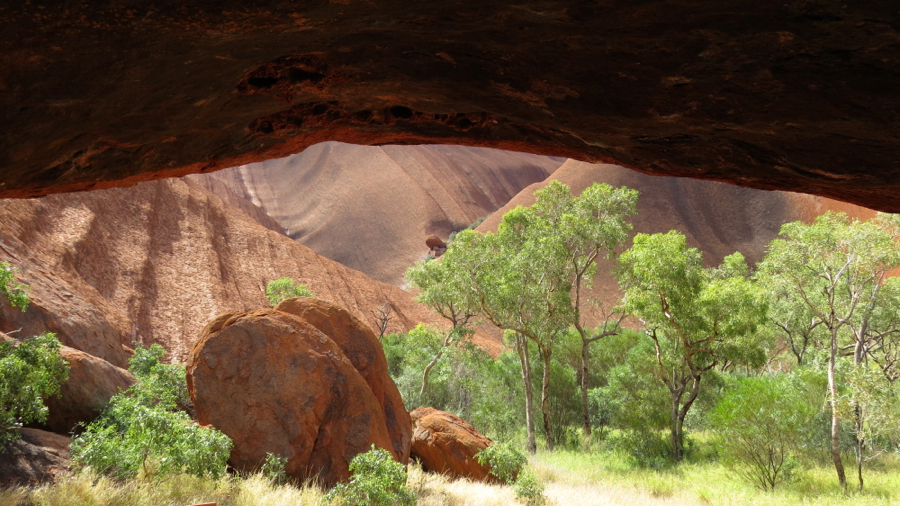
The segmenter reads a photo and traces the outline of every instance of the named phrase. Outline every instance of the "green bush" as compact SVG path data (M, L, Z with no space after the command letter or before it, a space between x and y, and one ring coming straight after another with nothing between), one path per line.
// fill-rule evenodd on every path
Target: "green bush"
M129 370L142 384L142 389L156 396L171 396L178 407L183 409L191 403L187 387L185 367L181 364L165 364L160 361L166 354L166 350L157 344L153 344L148 348L136 346L134 355L129 359Z
M25 423L46 421L48 410L43 401L49 396L58 394L61 386L68 378L68 365L59 355L60 343L53 333L46 333L17 343L0 338L0 452L9 443L20 438L19 428Z
M180 378L174 375L175 367L159 363L161 348L151 346L150 350L137 349L130 368L139 381L126 391L114 396L100 417L88 425L82 434L72 439L70 456L76 468L90 468L97 472L121 479L133 478L140 470L166 475L182 472L198 476L220 477L224 474L232 443L229 437L212 428L198 426L179 407L180 392L185 388L183 371Z
M14 275L16 271L9 262L4 261L0 263L0 294L9 301L12 306L20 308L22 312L26 312L29 302L26 291L29 287L23 284L16 284L14 280Z
M273 307L285 299L296 297L314 297L316 293L310 292L305 285L296 283L293 279L287 277L283 277L276 280L270 281L266 287L266 296Z
M286 466L289 458L268 452L266 458L259 471L264 476L272 483L277 485L286 484L289 480L286 471Z
M742 378L732 390L724 396L710 417L720 450L726 462L740 476L764 490L772 490L780 483L790 478L792 469L797 465L800 448L811 421L815 420L821 400L813 393L806 391L796 373Z
M494 443L477 453L475 457L479 464L490 467L492 475L499 479L501 483L510 484L515 481L519 473L527 461L526 457L520 452L508 444L504 443Z
M513 485L514 490L517 498L525 504L529 506L536 506L544 504L546 500L544 496L544 485L539 482L537 478L528 468L522 470Z
M370 451L359 454L353 458L349 466L352 475L349 483L338 484L326 496L326 500L335 501L346 506L377 506L410 505L415 504L415 498L406 485L407 475L403 464L396 462L387 450L377 448L373 445Z

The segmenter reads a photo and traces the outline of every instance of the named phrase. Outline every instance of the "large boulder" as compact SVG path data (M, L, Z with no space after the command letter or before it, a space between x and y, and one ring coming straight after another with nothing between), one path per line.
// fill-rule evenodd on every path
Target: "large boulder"
M128 388L137 380L131 373L102 359L81 351L63 345L59 353L69 364L69 376L67 382L63 384L59 395L46 400L49 411L45 425L51 431L62 434L69 434L80 423L85 425L95 419L107 405L111 397L120 391Z
M30 428L21 428L22 438L8 445L0 456L0 487L20 485L25 486L33 486L50 481L69 469L69 448L70 438L42 430Z
M465 478L482 481L493 481L489 467L480 464L474 456L493 442L477 431L472 425L453 414L428 407L420 407L410 413L414 428L411 449L411 456L420 461L423 469L430 472L440 473L452 478Z
M392 448L395 454L400 456L399 461L405 465L408 461L412 431L410 418L398 389L389 375L387 361L382 347L373 331L343 308L322 300L308 297L300 297L286 300L277 305L274 309L295 315L312 325L329 337L338 345L369 386L382 408L387 428L392 440Z
M200 423L213 425L234 440L230 464L240 471L250 471L258 468L269 452L287 457L286 474L300 480L315 479L327 487L350 478L349 464L353 457L370 449L372 445L390 450L393 446L381 406L366 381L337 344L320 330L296 316L285 312L269 309L218 318L209 325L192 351L188 364L188 387ZM394 451L394 457L399 460L401 455Z

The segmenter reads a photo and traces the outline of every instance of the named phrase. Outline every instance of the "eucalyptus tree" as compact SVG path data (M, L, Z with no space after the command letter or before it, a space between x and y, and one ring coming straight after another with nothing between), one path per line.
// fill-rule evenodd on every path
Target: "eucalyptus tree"
M897 321L893 315L900 307L892 306L893 284L886 282L888 272L900 266L900 251L896 243L897 218L883 215L868 223L850 219L844 213L827 213L810 224L799 222L785 224L781 230L781 237L772 241L768 253L760 265L759 278L774 296L773 301L781 311L797 311L812 317L808 325L822 326L828 353L827 373L828 381L828 400L831 412L831 456L841 486L846 488L847 482L841 454L840 437L842 414L836 369L845 349L855 367L864 367L867 360L876 350L889 351L892 347L889 342L896 333ZM865 410L860 407L861 395L855 395L853 421L858 436L864 434ZM859 488L863 489L862 468L862 448L865 442L861 436L856 438Z
M654 343L658 379L664 383L670 393L670 429L673 460L679 461L683 459L684 421L699 393L703 373L726 363L749 363L758 366L765 360L755 332L765 315L766 305L762 292L749 277L749 270L740 252L727 256L719 268L704 268L701 254L696 248L688 248L685 236L675 230L665 234L636 234L632 247L621 255L619 277L624 294L623 307L643 323L645 333Z

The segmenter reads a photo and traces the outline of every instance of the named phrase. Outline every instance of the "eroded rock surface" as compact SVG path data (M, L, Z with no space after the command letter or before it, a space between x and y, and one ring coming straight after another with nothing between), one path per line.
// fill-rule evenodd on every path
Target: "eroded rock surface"
M349 463L355 455L369 450L372 444L391 451L393 443L385 418L383 407L365 379L335 341L314 326L295 315L270 309L234 315L214 320L193 350L188 365L188 386L200 424L212 424L235 441L229 463L240 471L256 470L270 452L289 458L286 469L289 476L301 480L318 479L325 487L349 479ZM398 461L408 449L392 453Z
M389 374L387 362L381 345L373 331L343 308L322 300L308 297L288 299L278 304L274 309L297 316L319 330L335 343L365 380L382 409L384 420L392 441L392 448L399 461L405 464L408 463L411 434L411 422L399 391Z
M32 486L51 481L69 469L69 448L70 438L62 435L31 428L22 428L22 439L12 443L0 457L0 487L19 485Z
M484 481L490 480L490 467L480 464L474 456L493 442L481 434L472 425L453 414L428 407L420 407L410 413L413 424L413 432L411 456L419 460L426 471L447 475L452 478L465 478Z
M45 331L56 332L61 342L125 369L134 341L147 345L159 343L170 352L169 359L183 362L202 328L215 316L224 312L243 312L269 305L264 292L267 282L286 275L306 285L320 297L341 305L363 322L371 322L371 311L390 301L394 311L388 332L402 332L421 322L437 322L437 318L402 289L382 283L319 255L281 233L265 228L239 209L229 205L199 186L175 178L125 188L49 196L32 200L12 199L0 200L0 260L6 260L19 269L16 280L30 285L31 304L26 313L0 304L0 331L22 330L19 336L35 335Z
M97 417L107 405L112 396L130 387L137 380L129 371L115 366L104 360L75 349L63 345L59 354L69 363L69 374L67 382L63 384L59 395L47 399L46 404L49 410L46 427L52 431L61 434L67 434L74 430L77 424L86 425Z
M555 0L551 1L455 0L416 3L396 0L312 2L222 0L134 2L123 0L79 3L46 0L5 3L0 18L0 196L12 197L126 184L157 177L207 171L284 156L329 139L362 144L448 143L495 147L601 162L615 162L652 173L715 179L760 188L808 191L884 210L900 211L899 129L900 17L894 1L850 2L843 0L736 0L714 3Z

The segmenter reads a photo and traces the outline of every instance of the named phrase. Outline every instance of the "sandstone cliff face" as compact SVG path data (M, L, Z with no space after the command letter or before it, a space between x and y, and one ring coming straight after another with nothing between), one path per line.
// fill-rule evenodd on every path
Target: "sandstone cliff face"
M263 227L242 212L197 186L174 178L141 184L133 187L74 194L58 194L39 199L0 201L0 260L7 260L20 269L17 279L31 285L32 305L25 314L2 305L0 332L21 328L26 336L47 330L57 332L62 343L106 360L119 367L125 367L132 342L159 343L170 351L172 360L183 361L203 326L215 315L228 311L241 312L269 306L263 292L267 281L286 275L308 285L319 297L337 303L363 322L369 323L372 311L388 300L395 309L389 332L410 328L418 322L437 321L426 308L412 301L411 296L398 288L377 282L361 273L315 254L312 250L279 233Z
M542 181L562 164L564 160L506 151L450 146L399 146L367 147L329 142L315 145L296 156L228 169L202 176L188 176L188 180L202 184L226 200L238 195L264 211L291 237L322 255L387 283L402 285L406 268L423 258L423 242L431 234L446 240L451 232L465 228L477 219L495 211L528 185Z

